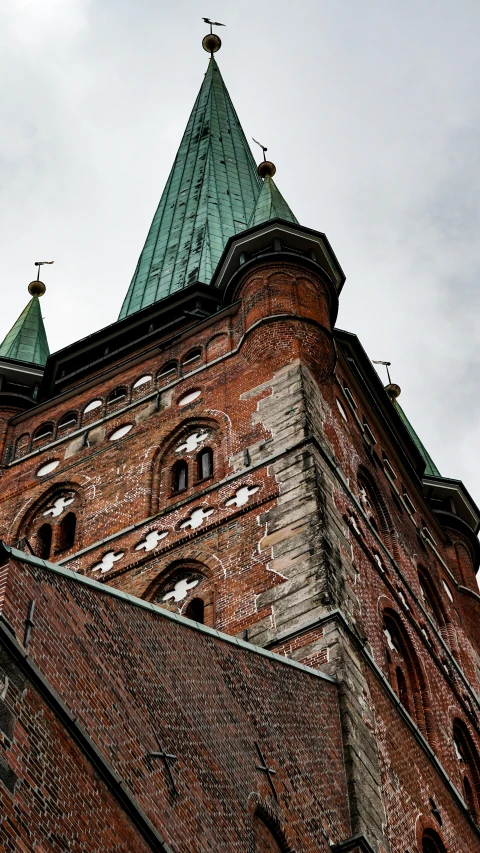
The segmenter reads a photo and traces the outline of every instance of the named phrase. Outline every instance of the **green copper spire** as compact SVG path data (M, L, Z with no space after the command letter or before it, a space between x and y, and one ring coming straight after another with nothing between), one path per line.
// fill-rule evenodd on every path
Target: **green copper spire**
M261 181L251 152L216 62L212 55L201 87L139 260L119 317L123 318L197 281L209 284L226 243L231 236L247 228L261 187Z
M0 347L0 357L21 361L44 366L50 353L45 329L40 309L39 298L46 289L41 281L33 281L29 286L29 291L32 295L32 298L5 338Z
M268 175L265 178L253 212L249 222L250 227L278 218L298 224L298 221L280 192L277 187L272 177Z

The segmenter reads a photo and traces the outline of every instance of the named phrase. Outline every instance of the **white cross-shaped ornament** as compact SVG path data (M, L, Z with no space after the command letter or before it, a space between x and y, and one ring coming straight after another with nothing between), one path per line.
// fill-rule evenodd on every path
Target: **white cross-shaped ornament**
M51 515L52 517L56 517L60 515L68 505L74 501L74 497L68 498L63 496L57 499L56 499L52 506L48 508L43 514L43 516Z
M168 531L159 531L155 530L148 533L143 541L138 544L135 548L136 551L143 549L147 552L154 549L160 541L168 535Z
M194 509L191 515L186 521L182 522L180 526L182 529L186 529L187 527L191 527L191 529L195 529L201 526L204 520L212 514L214 510L210 509L205 510L202 508Z
M163 601L166 601L173 597L175 602L178 602L182 600L186 597L188 590L194 588L199 582L198 580L188 581L188 578L185 578L178 581L175 585L173 590L168 593L163 597Z
M124 556L124 552L120 552L116 553L114 551L110 551L103 555L102 561L98 563L92 567L92 572L96 571L100 571L103 573L109 571L113 566L115 562L119 560Z
M361 486L359 494L360 494L360 498L363 504L368 508L370 508L370 503L368 497L367 491L366 491L365 487Z
M386 638L389 648L393 651L397 651L397 649L392 637L392 636L388 628L384 627L384 634Z
M258 486L251 487L249 486L244 486L239 488L235 494L231 499L227 500L225 504L226 506L235 505L238 507L245 505L249 500L250 496L254 494L259 490Z
M352 514L350 514L349 517L349 521L351 526L358 535L360 536L362 535L357 523L356 517Z
M184 452L189 453L196 450L199 446L208 436L208 432L204 432L200 433L196 432L189 435L184 443L180 445L176 448L176 453L182 453Z

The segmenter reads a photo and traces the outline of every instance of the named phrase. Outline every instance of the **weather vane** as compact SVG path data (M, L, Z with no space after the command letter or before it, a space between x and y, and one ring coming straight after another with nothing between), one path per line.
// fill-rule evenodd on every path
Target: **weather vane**
M202 41L202 45L205 51L210 53L212 57L214 53L220 49L222 44L220 37L215 33L213 33L213 26L226 26L225 24L211 20L203 16L202 20L210 26L210 33L205 36Z
M389 371L389 367L391 366L391 362L387 361L373 360L371 361L375 364L379 364L385 366L386 368L388 379L388 383L391 384L391 379Z
M209 18L203 17L203 21L209 25L210 27L210 34L214 33L213 32L212 27L215 26L227 26L224 24L219 22L211 21Z
M31 282L28 286L28 290L31 295L39 297L43 295L46 289L44 283L40 281L40 267L44 265L49 265L54 263L54 261L38 261L33 264L38 267L37 279Z
M37 280L38 281L39 280L40 272L40 267L43 265L49 265L54 263L54 261L44 261L42 262L34 262L34 265L38 267Z
M266 146L259 142L254 138L252 136L252 140L261 148L263 153L263 157L264 161L266 161L266 157L265 154L267 151L268 150Z
M276 167L274 163L266 159L265 155L268 149L264 145L254 138L252 136L252 140L262 149L263 157L263 162L260 163L257 168L257 171L261 178L263 179L267 177L273 177L276 172Z

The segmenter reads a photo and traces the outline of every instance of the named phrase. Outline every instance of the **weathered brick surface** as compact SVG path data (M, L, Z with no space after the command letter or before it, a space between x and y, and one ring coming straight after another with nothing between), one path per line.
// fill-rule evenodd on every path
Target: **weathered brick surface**
M294 262L261 261L238 279L235 307L169 341L166 337L155 350L140 350L135 361L96 375L88 388L72 386L65 394L16 417L8 412L0 485L0 532L9 543L26 535L37 548L39 527L49 519L54 530L52 558L79 572L184 614L195 596L204 600L206 623L307 663L338 677L343 760L346 767L350 826L345 835L364 834L376 850L422 850L417 826L430 819L429 796L449 799L448 852L480 849L480 841L464 806L446 780L464 797L462 769L452 741L453 718L462 720L471 734L480 778L480 709L477 696L480 688L479 600L471 540L456 529L442 527L424 496L422 484L343 351L339 335L332 334L329 290L321 275ZM385 612L397 621L407 643L422 706L409 709L425 730L406 725L400 709L381 683L395 676L383 623ZM194 450L178 451L190 435L203 433L214 454L213 477L198 480ZM75 544L59 551L61 515L50 518L48 511L63 494L78 520ZM179 457L189 462L189 483L182 493L172 493L172 469ZM78 424L63 437L57 426L63 414L74 411ZM419 583L419 567L429 578L435 603L432 609ZM53 436L37 443L32 438L43 423L53 423ZM60 463L52 473L38 479L38 468L55 459ZM175 598L176 583L183 578L191 584L185 597ZM107 400L114 388L124 388L126 397L113 404ZM124 424L133 427L120 441L108 440ZM131 694L118 684L119 703L132 704ZM395 775L403 779L396 797L387 786ZM179 405L186 393L202 392L186 406ZM189 523L200 508L205 516L197 527ZM239 490L248 488L248 497L237 506ZM188 361L193 348L201 349L198 360ZM100 399L101 405L86 413L86 405ZM409 761L409 774L403 774L402 763ZM145 375L149 381L133 387Z
M101 850L123 853L134 850L143 853L152 849L139 835L109 790L38 692L16 669L15 664L3 653L0 660L0 668L3 685L6 670L9 674L5 698L0 698L0 850L10 853L21 851L77 851L83 853L97 853ZM14 732L5 731L4 720L6 710L14 720Z
M94 588L38 568L10 562L3 615L20 638L23 634L23 624L30 600L37 602L29 647L30 658L41 670L174 851L251 850L255 808L261 803L277 821L293 849L308 851L329 850L328 839L341 840L350 834L336 684L277 660L263 657L251 650L175 622L161 611L146 610ZM28 684L22 695L9 686L5 701L16 717L13 745L4 741L4 755L18 777L19 792L38 784L38 774L30 781L30 767L42 764L44 776L61 751L75 752L50 714L44 730L35 728L35 693ZM157 749L156 736L178 758L172 770L178 794L173 794L160 759L147 759L146 754ZM95 849L77 842L74 827L81 818L82 799L70 805L68 849ZM277 803L264 773L258 770L257 742L274 773ZM77 785L87 798L92 773L80 770ZM47 797L42 803L51 823L55 823L54 802ZM97 837L104 850L117 850L107 832ZM73 796L72 780L65 772L61 790ZM51 756L42 738L51 736L55 746ZM51 770L63 776L64 758ZM9 811L15 806L6 796Z

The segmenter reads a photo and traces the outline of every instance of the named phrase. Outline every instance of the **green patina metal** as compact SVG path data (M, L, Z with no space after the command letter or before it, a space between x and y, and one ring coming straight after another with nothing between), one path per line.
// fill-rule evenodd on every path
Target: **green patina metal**
M6 336L0 347L0 357L8 358L41 366L45 364L50 353L45 329L42 317L38 296L34 295L22 313Z
M255 208L249 221L249 228L276 218L299 224L298 221L287 203L280 192L274 181L271 177L266 176L256 202Z
M262 186L255 162L216 62L212 57L188 123L119 316L123 318L197 281L209 284L226 243L231 236L247 228Z
M427 476L441 476L440 472L414 429L405 414L399 403L395 399L394 405L403 423L425 462L426 467L424 473Z

